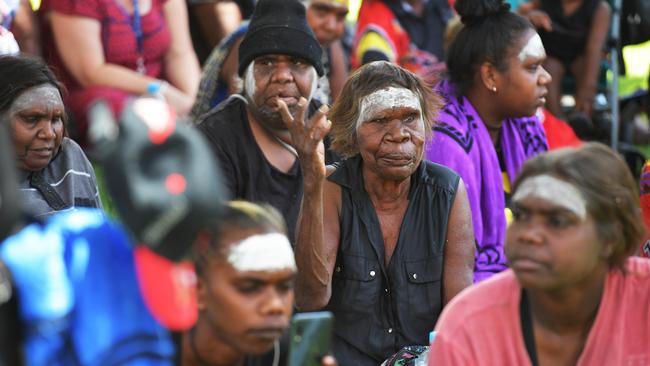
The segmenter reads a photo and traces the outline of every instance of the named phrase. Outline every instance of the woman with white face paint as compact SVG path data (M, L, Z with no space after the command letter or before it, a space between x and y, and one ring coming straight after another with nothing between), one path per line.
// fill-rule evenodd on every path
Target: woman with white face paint
M223 207L213 239L202 247L197 243L195 264L198 278L197 287L198 320L195 326L184 335L182 346L182 366L226 365L259 366L284 365L286 356L280 346L280 338L288 327L293 308L296 267L292 248L286 236L286 227L280 214L270 206L261 206L244 201L234 201ZM336 365L331 357L324 357L323 366Z
M455 5L463 24L448 52L449 79L441 82L437 87L445 101L433 138L426 146L426 158L450 168L458 173L467 184L477 246L474 281L478 282L506 268L505 257L503 251L508 213L507 208L510 195L510 184L526 159L547 150L547 141L543 128L535 114L537 108L543 106L550 77L541 65L545 58L544 48L532 25L525 19L509 11L509 6L501 0L458 0Z
M631 257L644 233L635 182L623 160L605 145L591 143L577 149L560 150L534 158L525 164L513 188L513 221L508 230L506 252L511 269L499 274L461 294L443 313L437 327L438 332L430 353L430 365L608 365L645 364L650 358L650 259Z
M284 105L281 109L296 145L304 178L304 191L296 245L296 260L298 267L296 298L297 307L302 310L327 309L335 313L334 355L344 365L377 365L406 345L425 345L442 307L454 296L472 282L473 255L474 245L469 207L462 179L449 169L422 160L424 141L430 133L432 121L439 107L437 96L416 75L391 63L381 61L368 64L357 70L346 83L329 116L332 120L332 149L346 158L342 163L325 167L322 138L330 130L330 121L318 116L305 123L304 102L295 119Z
M44 219L58 212L79 207L101 208L94 169L81 149L73 140L66 137L65 122L67 120L66 107L63 102L63 88L47 65L35 59L15 56L0 56L0 123L5 123L10 127L19 182L21 204L26 212L40 219Z

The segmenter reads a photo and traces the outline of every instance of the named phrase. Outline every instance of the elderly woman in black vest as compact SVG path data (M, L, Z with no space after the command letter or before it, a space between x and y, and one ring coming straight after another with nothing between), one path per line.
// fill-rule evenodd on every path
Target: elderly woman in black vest
M301 310L329 309L336 317L333 351L341 365L377 365L405 345L426 344L443 306L460 291L472 283L474 255L474 241L470 210L464 184L456 173L444 167L423 160L423 145L430 133L439 104L437 96L414 74L387 62L380 61L363 66L348 80L330 115L332 122L326 120L323 109L308 121L304 121L306 101L300 101L303 112L293 119L281 101L279 107L292 134L304 174L304 194L297 233L296 256L298 268L296 303ZM347 158L339 164L325 167L322 139L332 127L332 150Z

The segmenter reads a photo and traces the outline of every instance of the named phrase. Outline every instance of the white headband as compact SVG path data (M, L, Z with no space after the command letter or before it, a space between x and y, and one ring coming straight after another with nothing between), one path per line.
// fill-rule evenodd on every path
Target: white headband
M277 271L287 269L296 270L296 265L293 251L289 242L285 235L277 233L254 235L232 245L227 258L229 263L238 271Z
M382 110L393 108L408 107L421 111L421 107L420 100L414 92L408 89L400 87L390 87L378 90L364 97L361 102L359 114L356 125L357 130L365 122L371 119L373 115Z
M530 38L525 46L523 47L518 56L520 61L523 62L529 57L542 58L546 56L546 53L544 48L543 43L539 35L537 33Z
M573 185L565 181L549 175L544 174L531 177L526 179L520 184L512 198L514 203L528 197L533 197L542 199L563 207L573 212L582 219L585 219L587 215L587 207L586 202L578 189Z

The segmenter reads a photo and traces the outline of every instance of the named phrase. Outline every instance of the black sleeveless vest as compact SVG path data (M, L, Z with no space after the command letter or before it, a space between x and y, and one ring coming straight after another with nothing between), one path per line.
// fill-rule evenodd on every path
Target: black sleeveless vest
M337 169L328 179L342 187L342 196L340 227L340 243L332 283L332 294L327 309L335 313L335 324L333 346L334 355L341 366L352 365L358 366L371 365L376 366L405 345L428 345L428 333L433 330L442 308L442 287L443 249L446 238L448 218L452 207L460 176L447 168L424 160L412 176L408 199L409 203L401 226L397 244L389 265L385 267L383 237L376 212L364 187L361 159L359 155L337 164Z

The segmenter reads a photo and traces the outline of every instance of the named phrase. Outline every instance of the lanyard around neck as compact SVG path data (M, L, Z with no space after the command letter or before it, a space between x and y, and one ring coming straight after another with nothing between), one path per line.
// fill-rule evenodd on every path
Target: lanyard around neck
M132 24L131 25L136 37L137 55L136 68L137 66L137 72L141 74L146 74L146 69L144 61L144 39L141 22L141 17L139 7L139 0L132 0L133 8Z

